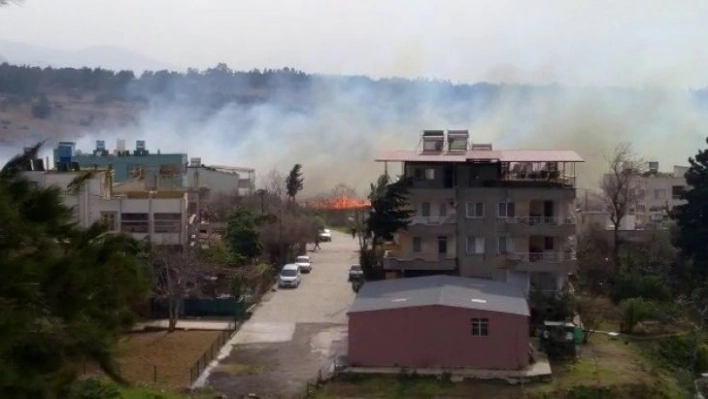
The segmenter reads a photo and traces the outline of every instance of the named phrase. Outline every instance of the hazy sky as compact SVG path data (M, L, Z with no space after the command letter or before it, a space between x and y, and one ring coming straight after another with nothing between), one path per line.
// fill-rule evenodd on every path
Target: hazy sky
M25 0L24 5L0 9L0 39L68 49L77 49L99 45L119 46L183 68L190 66L202 68L225 62L236 69L290 66L308 71L344 74L366 74L376 76L424 76L461 81L483 80L533 83L555 81L568 84L599 84L703 86L708 84L708 52L705 47L708 37L708 1L543 0L431 1L401 0L199 0Z

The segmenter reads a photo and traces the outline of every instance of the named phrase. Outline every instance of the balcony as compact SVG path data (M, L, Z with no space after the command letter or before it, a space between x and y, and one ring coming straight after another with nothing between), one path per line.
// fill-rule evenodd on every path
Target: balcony
M577 257L575 251L567 250L568 251L546 252L537 252L521 253L515 252L506 254L507 258L506 267L516 271L543 272L574 272L577 265Z
M501 218L500 220L508 226L510 233L517 235L528 236L526 235L567 236L575 235L576 230L576 224L575 217L561 217L529 216L525 217L513 217Z
M390 271L395 270L431 270L450 271L456 269L456 256L452 254L424 253L404 253L390 250L385 252L383 262L384 270Z

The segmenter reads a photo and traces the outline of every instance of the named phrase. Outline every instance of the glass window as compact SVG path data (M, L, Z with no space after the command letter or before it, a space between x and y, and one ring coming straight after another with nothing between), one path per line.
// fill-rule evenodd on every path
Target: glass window
M489 320L486 318L474 318L471 320L472 332L472 336L488 336L489 328Z

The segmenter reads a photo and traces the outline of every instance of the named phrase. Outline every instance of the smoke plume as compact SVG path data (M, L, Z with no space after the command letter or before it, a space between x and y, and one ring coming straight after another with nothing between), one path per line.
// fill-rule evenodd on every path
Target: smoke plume
M136 126L108 131L84 131L77 147L85 150L93 149L95 139L105 139L109 148L113 148L116 139L144 139L152 152L187 152L190 157L201 157L204 164L220 164L255 168L261 178L274 168L286 173L296 163L302 163L305 180L304 197L327 192L340 182L355 188L361 197L367 194L368 186L383 170L383 165L373 162L377 153L386 150L411 150L417 147L422 129L470 129L472 142L492 143L496 149L573 149L587 161L579 170L579 186L593 189L606 166L605 158L619 142L631 142L639 156L660 161L663 170L675 164L682 164L702 146L708 124L694 93L682 90L655 89L583 88L551 86L542 87L493 85L457 86L442 82L390 80L378 83L365 78L314 77L306 90L295 93L279 93L276 99L254 105L230 103L215 112L205 113L201 104L155 100L140 116Z

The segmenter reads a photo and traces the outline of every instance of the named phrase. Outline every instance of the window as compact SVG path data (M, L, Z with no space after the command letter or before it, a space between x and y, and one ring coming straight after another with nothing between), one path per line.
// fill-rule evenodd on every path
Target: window
M149 215L146 213L123 213L121 216L121 231L128 233L149 233Z
M636 211L642 213L646 212L646 208L645 204L641 203L640 202L637 206Z
M470 202L466 203L466 210L467 218L483 218L484 216L484 203L477 203Z
M681 197L685 190L685 187L680 185L675 185L677 186L672 186L672 199L681 199Z
M466 242L466 250L467 254L480 255L485 253L485 237L480 237L468 236Z
M486 318L473 318L471 321L471 328L473 336L488 336L489 324L489 320Z
M497 241L498 253L501 254L505 254L511 252L510 249L511 244L509 236L505 235L501 235L497 237Z
M429 168L425 169L425 179L428 180L434 180L435 178L435 170L432 168Z
M422 238L420 237L414 237L413 236L412 241L413 252L421 252L422 250Z
M413 175L415 180L422 180L423 178L423 173L424 173L422 168L414 168L413 171Z
M446 217L447 215L447 205L445 202L441 202L443 203L440 203L439 214L440 217Z
M657 200L664 200L666 197L666 190L664 189L658 189L654 190L654 199Z
M117 229L117 212L100 212L100 218L101 223L105 225L109 230L110 231L116 231Z
M544 237L544 250L549 251L553 250L554 248L554 241L553 237Z
M498 205L498 217L501 218L505 218L514 217L515 215L515 203L511 202L500 202Z
M430 216L430 210L431 206L430 202L425 202L421 203L421 216L428 217Z
M181 230L181 213L154 213L154 233L179 233Z

